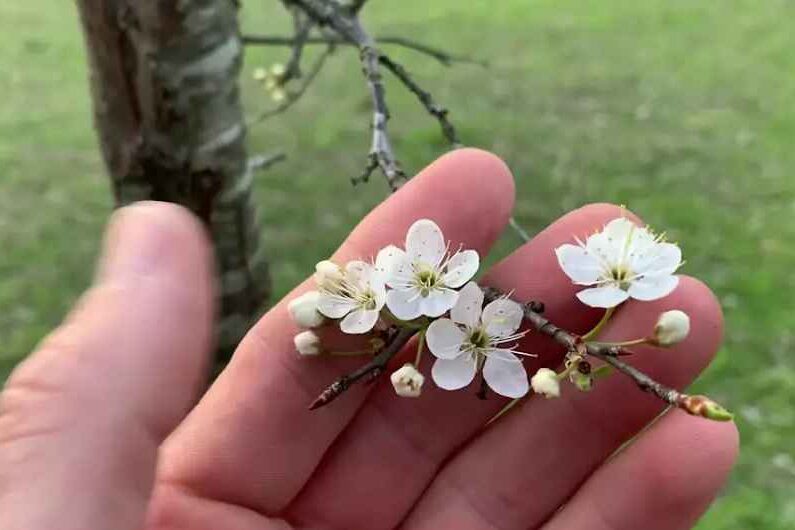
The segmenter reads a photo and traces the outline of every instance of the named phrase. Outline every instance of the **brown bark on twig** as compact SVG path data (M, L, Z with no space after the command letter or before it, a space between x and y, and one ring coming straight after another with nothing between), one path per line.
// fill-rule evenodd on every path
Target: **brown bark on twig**
M399 353L412 337L416 334L416 330L404 328L398 332L372 360L358 369L339 378L320 394L318 398L310 404L309 409L314 410L330 403L346 391L354 384L362 380L371 381L381 375L392 358Z

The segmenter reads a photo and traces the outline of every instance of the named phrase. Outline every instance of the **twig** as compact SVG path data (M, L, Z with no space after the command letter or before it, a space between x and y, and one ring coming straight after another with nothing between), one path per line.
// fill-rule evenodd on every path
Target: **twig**
M248 159L248 170L251 171L263 170L268 168L277 163L285 160L287 156L283 153L277 153L270 155L257 155L253 156Z
M293 38L291 55L285 67L285 70L280 82L284 84L293 79L300 78L302 74L300 66L303 50L314 24L311 19L298 9L291 10L293 15L295 36Z
M379 58L380 63L395 75L418 99L425 108L427 112L437 119L444 135L454 148L460 146L454 127L447 118L448 110L436 102L430 93L423 89L410 75L404 67L385 54L381 54Z
M543 307L535 302L522 304L525 318L536 331L550 337L569 351L575 351L583 355L590 355L604 361L635 381L639 388L656 396L665 402L690 414L724 421L732 419L731 414L711 399L705 396L687 394L666 386L634 367L621 360L620 357L634 354L631 350L620 346L583 342L580 336L567 331L554 324L542 315ZM505 295L497 289L484 288L485 300L493 300Z
M524 242L528 242L531 240L531 236L519 225L515 217L511 216L509 219L509 225L514 231L522 240Z
M408 342L417 331L416 329L402 328L391 340L370 362L351 373L343 376L333 383L316 398L309 407L311 411L328 404L338 397L354 384L363 379L372 380L381 375L389 362Z
M362 70L370 92L373 105L372 128L372 140L365 167L361 175L352 179L354 184L367 181L375 169L379 167L393 192L408 178L397 160L392 147L387 127L389 116L385 95L385 90L379 66L383 62L417 95L426 107L441 123L446 136L457 143L454 130L446 119L446 110L435 104L429 94L420 88L399 65L385 57L378 49L375 41L361 24L356 12L343 7L335 0L283 0L283 2L301 9L314 21L321 30L328 28L337 33L340 38L359 47Z
M372 40L358 21L354 19L351 33L360 45L360 58L363 72L370 90L373 107L371 147L368 156L368 163L362 175L357 179L353 180L354 184L361 182L366 182L377 164L390 187L394 191L407 179L406 175L397 160L393 150L388 132L387 125L390 116L385 97L385 89L379 67L381 53L375 48Z
M432 46L399 36L375 36L375 41L379 44L389 44L399 46L429 56L445 66L451 66L456 63L477 65L486 68L490 65L485 61L464 55L453 54ZM297 38L280 36L242 35L242 41L244 45L283 46L295 46ZM337 35L307 37L302 44L306 45L329 44L356 46L356 43L338 36Z
M334 48L331 44L315 61L307 75L303 78L302 82L294 92L288 92L287 98L278 106L272 109L267 110L250 120L246 125L251 126L273 117L286 111L300 99L315 79L322 68L328 56L332 53Z

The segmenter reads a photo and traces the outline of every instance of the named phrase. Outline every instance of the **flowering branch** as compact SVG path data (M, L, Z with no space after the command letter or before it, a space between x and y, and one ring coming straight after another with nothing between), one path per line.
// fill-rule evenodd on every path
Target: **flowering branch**
M619 357L633 355L634 352L623 346L590 342L584 342L581 336L565 330L556 325L542 315L544 309L543 305L536 302L522 304L525 319L538 332L548 336L571 352L598 358L632 379L642 391L651 393L670 405L680 408L689 414L719 420L731 420L731 414L718 404L706 396L697 395L693 396L677 391L658 382L645 373L623 361ZM496 289L486 287L484 291L486 300L493 300L505 296L502 292Z
M382 374L390 361L408 342L416 333L417 329L407 328L401 328L371 361L354 371L339 378L322 392L309 406L309 410L314 410L328 404L338 397L354 384L361 380L372 381Z

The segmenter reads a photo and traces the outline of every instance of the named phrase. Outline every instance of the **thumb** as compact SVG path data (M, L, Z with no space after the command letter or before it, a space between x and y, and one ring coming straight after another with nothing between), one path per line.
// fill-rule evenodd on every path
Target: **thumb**
M11 375L0 397L0 508L4 530L76 530L110 528L128 530L141 528L153 480L158 446L191 407L202 382L212 335L213 305L212 257L202 225L185 210L175 205L150 202L123 208L116 213L108 231L97 284L84 295L66 321Z

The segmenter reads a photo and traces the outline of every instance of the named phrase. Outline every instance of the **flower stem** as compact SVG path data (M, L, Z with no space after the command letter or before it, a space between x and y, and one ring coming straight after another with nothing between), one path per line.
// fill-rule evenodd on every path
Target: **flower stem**
M346 356L357 356L370 355L374 352L370 351L356 350L358 351L328 351L327 354L331 356L345 357Z
M486 426L490 425L509 412L513 408L521 401L527 397L525 396L520 398L516 398L512 400L507 404L496 414L487 422Z
M589 343L595 346L608 348L613 347L622 347L646 344L650 342L650 340L647 336L642 338L634 339L625 341L615 342L599 342L593 341Z
M418 370L419 368L422 357L423 351L424 351L425 339L427 328L420 331L418 339L417 353L415 359L414 365Z
M612 307L607 309L602 317L598 323L588 332L582 336L582 341L588 341L597 337L609 320L613 314L616 308Z

